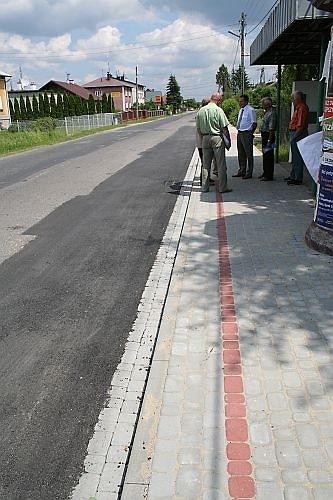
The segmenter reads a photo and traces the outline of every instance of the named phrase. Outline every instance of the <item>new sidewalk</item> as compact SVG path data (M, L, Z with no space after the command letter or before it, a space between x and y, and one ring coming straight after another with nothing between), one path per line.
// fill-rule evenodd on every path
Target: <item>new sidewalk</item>
M257 156L255 176L252 180L230 179L237 168L234 148L228 158L230 185L234 191L220 198L214 191L202 195L197 171L169 290L121 497L126 500L147 499L188 499L326 500L333 498L333 369L331 353L333 342L333 287L332 258L311 251L304 245L304 234L315 210L308 189L303 186L286 186L282 179L285 173L277 170L275 182L260 182L256 179L261 169L261 158Z

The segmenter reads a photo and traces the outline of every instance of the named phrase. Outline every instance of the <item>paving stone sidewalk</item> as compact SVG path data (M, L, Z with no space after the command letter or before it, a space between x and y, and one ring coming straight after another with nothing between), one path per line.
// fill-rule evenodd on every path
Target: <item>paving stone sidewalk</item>
M240 345L242 381L246 399L246 419L249 436L239 437L240 445L250 446L251 458L240 456L242 466L248 465L248 472L237 472L237 478L245 474L254 479L257 500L320 500L333 498L333 371L332 358L333 334L333 289L332 258L311 251L304 245L304 234L313 214L313 205L308 188L304 186L287 186L283 181L286 172L277 169L275 182L259 182L255 177L251 180L233 179L230 184L234 191L224 196L223 206L229 249L230 266ZM224 347L221 330L219 273L219 245L217 229L217 205L215 192L200 194L197 173L163 317L121 499L215 499L246 498L246 492L230 489L231 471L225 434L226 408L223 359ZM229 152L228 164L230 173L236 171L235 148ZM261 159L259 155L256 160L256 177L261 171Z

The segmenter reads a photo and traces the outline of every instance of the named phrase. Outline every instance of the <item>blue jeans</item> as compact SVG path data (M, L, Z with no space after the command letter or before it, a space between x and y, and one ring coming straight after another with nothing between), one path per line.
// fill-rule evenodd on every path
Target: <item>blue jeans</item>
M294 131L290 131L290 142L292 157L292 166L290 174L290 179L302 182L303 180L303 171L304 163L301 155L298 148L297 143L300 140L308 136L308 131L304 130L297 136L297 140L295 140L295 136L296 132Z

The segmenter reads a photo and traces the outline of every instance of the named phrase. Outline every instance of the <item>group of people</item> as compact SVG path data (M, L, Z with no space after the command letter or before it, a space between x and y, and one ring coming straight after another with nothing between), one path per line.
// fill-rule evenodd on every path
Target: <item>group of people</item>
M222 94L214 93L210 99L205 97L196 118L197 132L197 145L202 164L201 177L201 184L202 192L209 192L209 185L218 181L218 188L221 193L227 193L233 191L228 187L226 157L225 150L231 148L231 140L228 127L229 121L220 105L222 101ZM257 119L255 110L249 103L249 97L245 94L239 97L240 108L237 120L237 131L238 171L231 177L238 177L244 180L251 179L253 175L254 162L253 149L254 133L257 127ZM289 186L302 184L304 163L297 146L297 142L308 135L309 110L305 102L305 98L302 92L297 91L292 94L294 112L289 125L292 157L292 166L290 174L285 180ZM274 176L274 152L277 124L277 114L270 97L264 97L262 101L262 106L265 111L260 129L262 142L263 164L263 172L258 178L262 181L272 181Z

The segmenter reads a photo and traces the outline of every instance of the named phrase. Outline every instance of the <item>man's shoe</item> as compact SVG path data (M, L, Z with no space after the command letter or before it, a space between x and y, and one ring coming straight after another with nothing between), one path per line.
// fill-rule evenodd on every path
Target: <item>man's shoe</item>
M238 173L231 176L233 177L243 177L243 174L239 172L236 172Z
M288 177L284 178L284 181L288 181L293 180L289 175Z
M245 175L241 178L244 180L248 179L252 179L252 175L248 174L246 175Z
M302 183L302 181L294 180L289 180L288 182L287 180L287 185L301 185Z
M210 186L215 185L215 181L213 179L209 179L209 184L212 185Z
M201 189L202 194L203 193L205 193L209 192L209 188L207 189Z
M258 176L258 179L263 179L264 178L264 174L260 174L262 175Z
M273 178L268 178L265 177L261 178L261 181L273 181Z
M228 193L234 191L230 188L227 189L223 191L220 192L222 193L225 194L223 193Z

